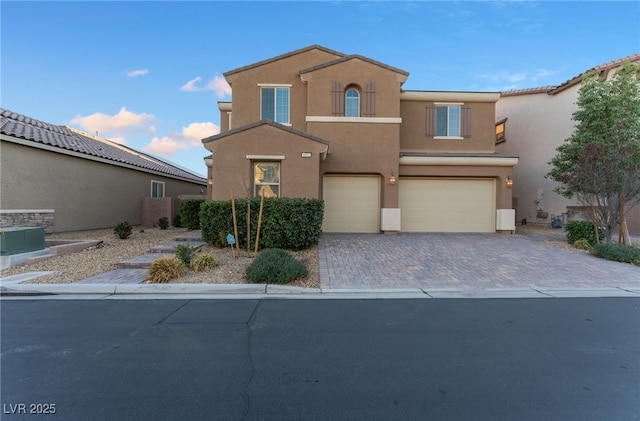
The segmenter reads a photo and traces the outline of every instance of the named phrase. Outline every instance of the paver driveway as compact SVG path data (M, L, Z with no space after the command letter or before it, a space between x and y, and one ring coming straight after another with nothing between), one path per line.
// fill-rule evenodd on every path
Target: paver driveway
M376 234L323 234L319 242L320 283L323 289L380 288L450 288L476 290L511 288L633 288L637 290L640 285L640 267L604 260L582 253L560 249L520 235L431 233L390 235Z

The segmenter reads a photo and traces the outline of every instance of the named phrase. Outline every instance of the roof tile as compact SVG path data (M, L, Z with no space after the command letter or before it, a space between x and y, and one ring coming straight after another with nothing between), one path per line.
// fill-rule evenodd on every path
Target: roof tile
M78 153L128 165L155 172L171 177L185 179L195 182L205 184L206 179L162 160L100 137L94 136L66 126L58 126L25 116L6 109L0 108L0 133L6 135Z

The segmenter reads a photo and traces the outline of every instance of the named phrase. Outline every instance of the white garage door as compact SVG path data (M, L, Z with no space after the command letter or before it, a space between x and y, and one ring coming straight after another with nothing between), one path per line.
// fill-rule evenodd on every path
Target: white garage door
M323 232L378 233L380 228L379 218L380 212L380 181L378 176L324 176L323 181L323 199L325 203L325 210L323 228Z
M495 179L400 179L399 184L399 204L401 211L401 231L406 232L495 232Z

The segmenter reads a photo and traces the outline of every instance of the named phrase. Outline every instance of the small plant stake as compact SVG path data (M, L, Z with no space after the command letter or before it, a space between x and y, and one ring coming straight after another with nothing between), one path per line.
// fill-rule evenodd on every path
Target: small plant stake
M227 242L230 246L230 248L233 256L233 247L236 243L235 238L232 234L228 234L227 237Z
M261 225L262 218L263 214L264 194L261 194L260 206L259 211L257 230L256 237L255 251L254 254L255 256L258 252L260 235Z
M232 211L234 230L234 232L236 239L238 235L237 224L237 223L235 207L235 203L233 191L231 191L231 197ZM237 243L236 244L236 250L235 257L238 258L239 256L239 251ZM234 238L234 242L235 244L235 240Z

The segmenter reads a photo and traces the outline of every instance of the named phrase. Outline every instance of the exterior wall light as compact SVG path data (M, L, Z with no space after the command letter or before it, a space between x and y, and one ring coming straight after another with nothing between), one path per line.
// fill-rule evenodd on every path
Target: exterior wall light
M389 184L391 185L395 185L397 181L397 180L393 172L391 172L389 179Z
M512 188L513 186L513 181L511 177L509 176L507 176L507 178L505 182L507 188Z

